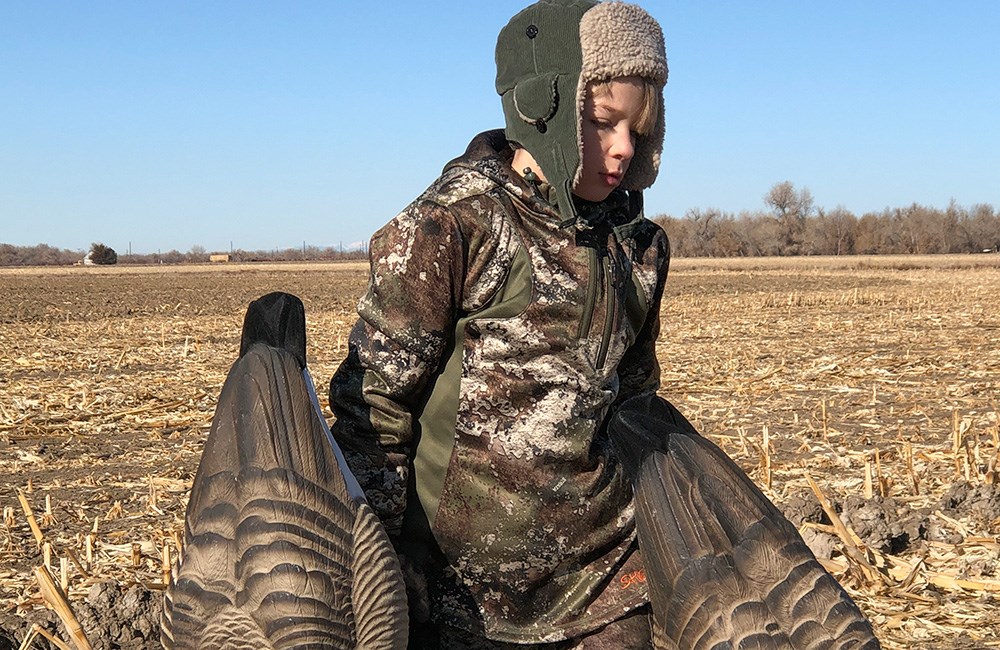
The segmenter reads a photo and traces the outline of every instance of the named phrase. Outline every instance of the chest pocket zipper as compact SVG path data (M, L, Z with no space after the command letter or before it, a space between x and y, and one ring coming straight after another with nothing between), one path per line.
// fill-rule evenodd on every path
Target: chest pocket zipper
M593 318L599 294L603 288L605 303L605 318L601 340L595 365L596 369L603 369L606 362L610 346L610 342L619 318L618 286L619 282L610 258L610 252L605 251L603 255L597 248L588 247L589 268L590 270L586 297L578 335L581 340L589 337L593 324Z
M597 369L603 369L606 362L612 336L618 323L619 316L618 293L618 275L612 267L610 255L604 255L603 260L603 274L605 282L605 290L606 304L604 329L596 365Z
M599 254L595 247L588 247L588 284L583 311L577 337L579 339L584 339L588 337L590 332L597 300L597 296L601 282L600 275L603 269L600 263Z

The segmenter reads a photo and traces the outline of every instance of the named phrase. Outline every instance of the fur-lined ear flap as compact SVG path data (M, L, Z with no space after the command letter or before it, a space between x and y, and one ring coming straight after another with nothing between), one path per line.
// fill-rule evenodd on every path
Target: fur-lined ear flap
M536 125L541 122L546 122L554 116L559 106L559 95L557 86L560 75L556 73L551 73L523 80L517 83L513 90L513 103L520 119L529 124Z

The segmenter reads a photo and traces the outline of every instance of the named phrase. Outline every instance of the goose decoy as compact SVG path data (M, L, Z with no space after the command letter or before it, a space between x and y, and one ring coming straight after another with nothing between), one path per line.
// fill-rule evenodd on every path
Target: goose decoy
M838 582L820 565L795 528L745 474L721 449L699 434L670 403L655 395L636 397L622 405L609 422L609 435L634 489L637 533L653 611L654 645L658 650L819 650L875 650L881 647L868 621Z
M406 648L408 631L406 596L397 556L326 426L306 364L304 308L300 300L290 294L272 293L250 304L244 323L240 355L228 374L190 495L185 520L184 549L164 601L160 642L167 649Z

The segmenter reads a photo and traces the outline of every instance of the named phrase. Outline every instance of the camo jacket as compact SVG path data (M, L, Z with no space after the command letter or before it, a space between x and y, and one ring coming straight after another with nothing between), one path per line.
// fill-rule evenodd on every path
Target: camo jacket
M619 618L648 600L636 541L632 493L601 425L618 400L658 389L659 369L655 354L661 298L669 262L669 246L664 231L641 215L641 205L621 190L599 204L578 204L579 220L565 224L541 188L526 181L510 168L512 152L501 130L477 135L463 156L449 163L433 185L371 238L369 286L358 307L360 317L350 336L348 355L330 382L330 404L336 418L332 429L374 508L385 523L410 573L411 616L465 629L498 641L533 644L577 637Z

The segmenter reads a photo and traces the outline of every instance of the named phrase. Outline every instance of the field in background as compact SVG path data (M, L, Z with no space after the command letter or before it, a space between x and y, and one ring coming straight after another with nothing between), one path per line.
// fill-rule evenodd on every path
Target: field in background
M995 473L1000 443L997 398L1000 381L1000 259L995 255L912 257L675 259L663 310L663 330L658 348L663 372L661 392L745 468L792 519L873 621L886 648L1000 647L1000 624L994 615L1000 590L1000 491ZM71 604L84 598L93 583L104 580L161 587L164 548L175 557L187 495L225 374L237 353L243 311L250 300L275 289L297 294L306 304L310 368L320 392L343 356L356 301L367 281L363 263L0 270L0 500L5 522L0 550L0 614L31 617L42 604L30 571L45 562L44 544L57 577L63 559ZM823 515L810 481L838 507L850 531L838 533ZM18 490L34 512L41 550L20 501Z

